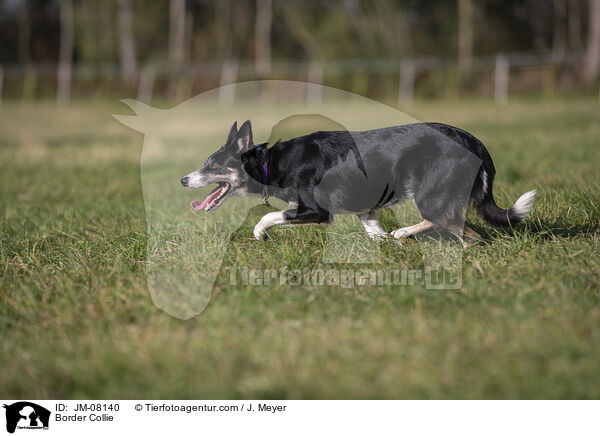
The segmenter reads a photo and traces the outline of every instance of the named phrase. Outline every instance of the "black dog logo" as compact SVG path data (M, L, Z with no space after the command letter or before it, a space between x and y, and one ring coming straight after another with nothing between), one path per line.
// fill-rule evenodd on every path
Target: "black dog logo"
M7 405L2 406L6 409L6 428L9 433L13 433L17 427L31 429L40 429L38 428L48 429L50 414L51 412L45 408L30 402L22 401Z

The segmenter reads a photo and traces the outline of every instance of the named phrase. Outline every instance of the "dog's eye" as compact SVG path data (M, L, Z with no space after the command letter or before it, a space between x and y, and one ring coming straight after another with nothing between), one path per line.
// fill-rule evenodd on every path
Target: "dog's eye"
M218 166L218 164L214 163L213 162L210 166L210 168L217 168Z

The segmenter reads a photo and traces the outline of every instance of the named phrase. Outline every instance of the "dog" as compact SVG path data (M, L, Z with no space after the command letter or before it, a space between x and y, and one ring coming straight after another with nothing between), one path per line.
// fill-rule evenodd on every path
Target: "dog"
M481 237L463 222L467 206L472 205L486 222L495 226L514 226L526 218L532 208L536 190L525 193L508 209L498 208L492 193L495 170L490 154L480 140L462 129L441 123L417 123L358 132L342 131L319 131L291 139L277 142L269 148L267 143L254 145L251 122L247 120L238 130L236 122L232 125L224 145L207 159L203 167L183 177L180 183L189 190L214 183L218 185L202 202L195 200L190 203L191 209L212 212L222 206L231 195L262 195L264 204L271 195L290 204L291 209L268 213L255 225L253 233L257 240L266 239L270 227L331 223L336 213L355 213L359 218L370 238L377 239L389 237L404 239L433 228L445 229L456 236L467 247L465 238L477 240ZM387 233L380 224L377 211L407 199L412 199L424 221Z

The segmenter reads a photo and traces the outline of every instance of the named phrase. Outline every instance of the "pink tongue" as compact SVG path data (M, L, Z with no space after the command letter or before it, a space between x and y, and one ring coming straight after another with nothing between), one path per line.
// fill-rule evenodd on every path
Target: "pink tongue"
M191 208L195 210L201 210L204 208L205 202L205 201L201 203L201 202L197 200L193 200L190 204Z
M205 201L200 202L197 200L193 200L190 204L191 208L195 210L201 210L208 206L212 204L212 200L216 198L220 193L223 189L217 189L217 190L208 195L204 200Z

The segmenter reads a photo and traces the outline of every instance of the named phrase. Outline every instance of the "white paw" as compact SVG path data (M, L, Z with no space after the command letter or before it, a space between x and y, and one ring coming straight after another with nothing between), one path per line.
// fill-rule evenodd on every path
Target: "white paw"
M265 228L257 224L254 229L253 234L255 239L261 241L259 240L264 240L268 238L268 235Z
M396 230L391 233L394 238L399 239L404 239L409 237L410 235L410 233L404 229L401 228L401 229Z

